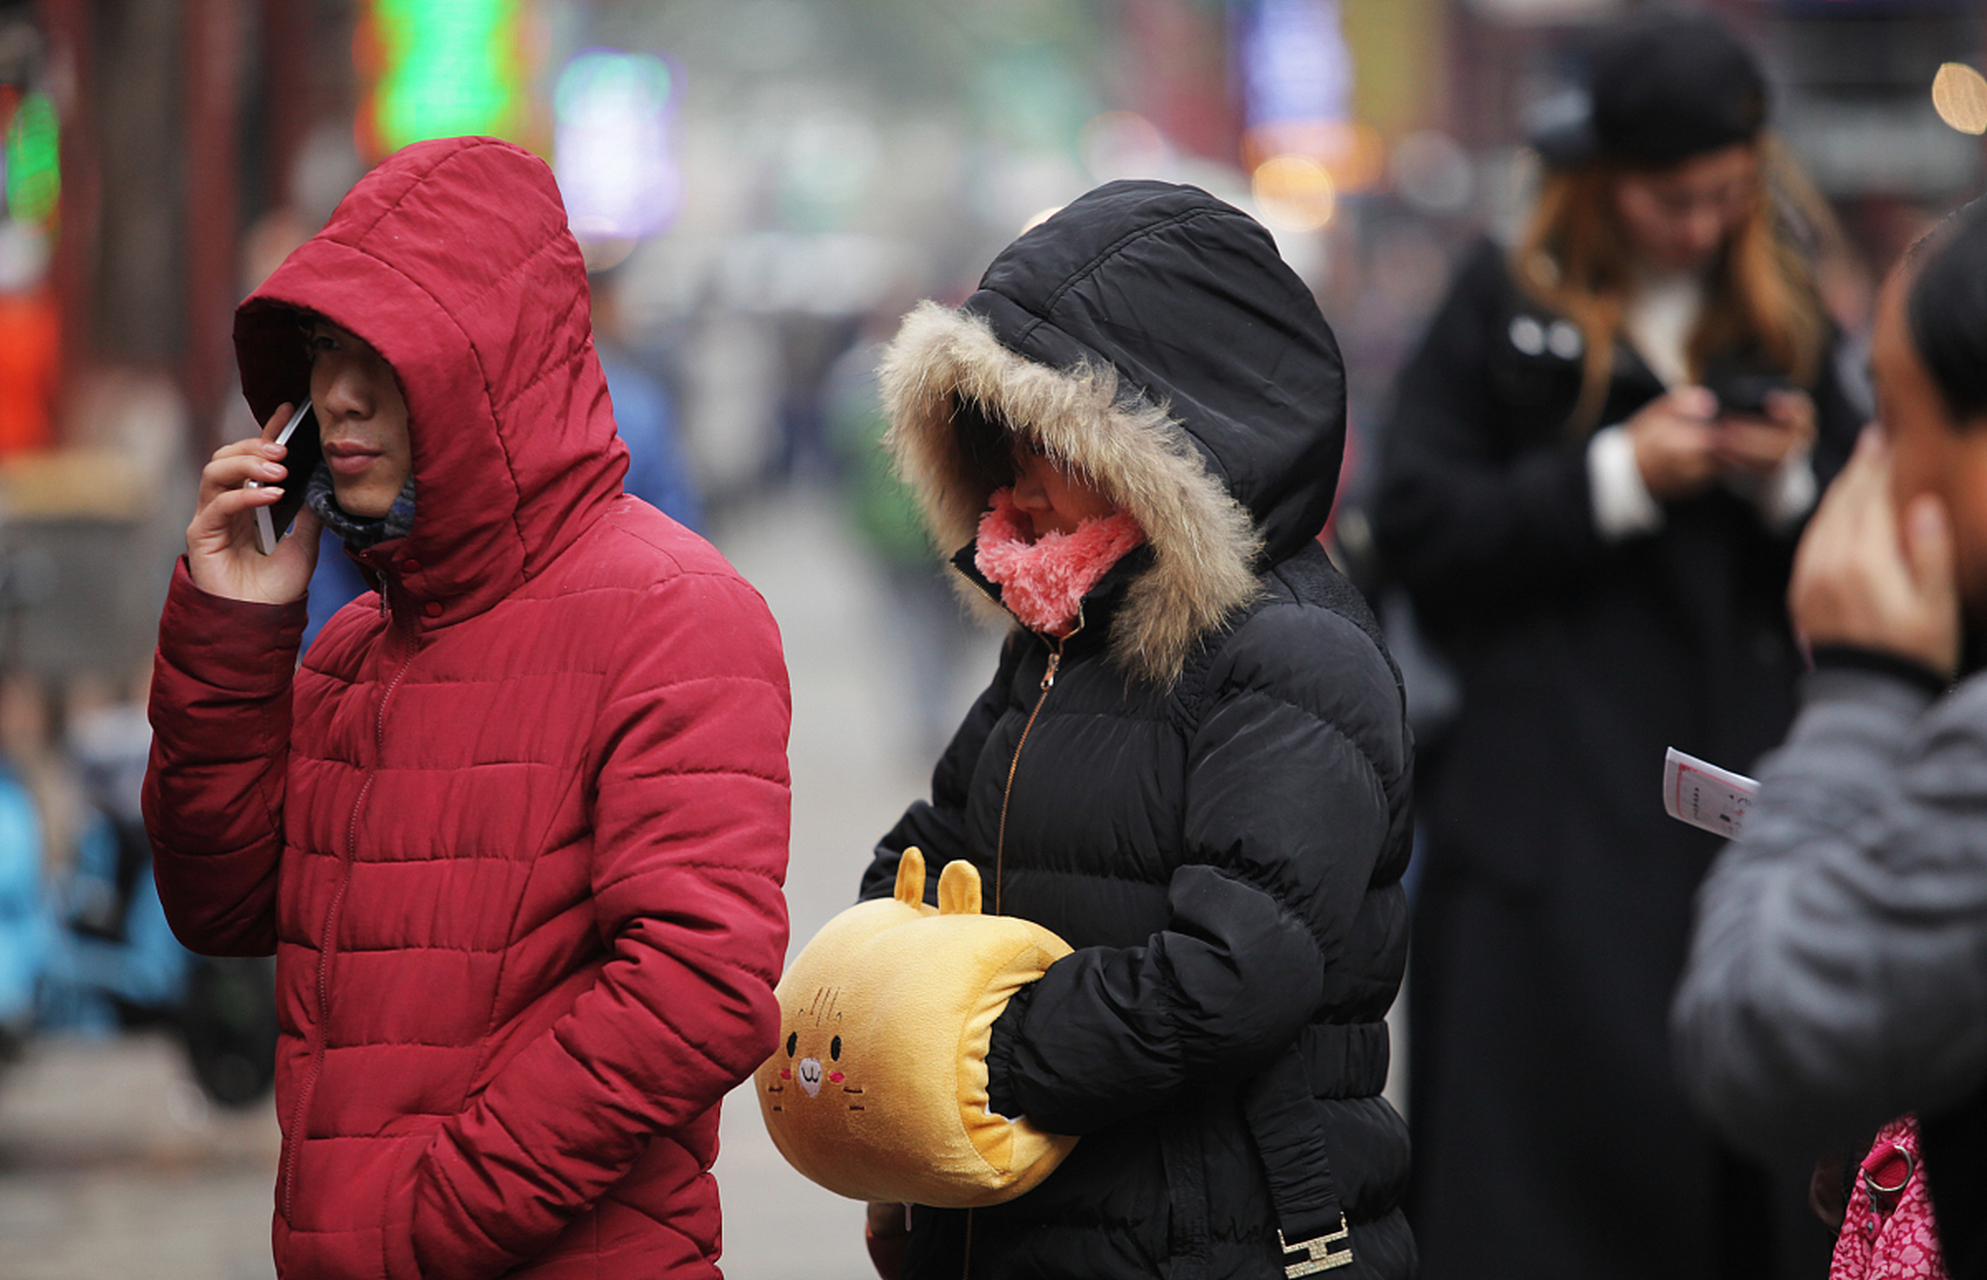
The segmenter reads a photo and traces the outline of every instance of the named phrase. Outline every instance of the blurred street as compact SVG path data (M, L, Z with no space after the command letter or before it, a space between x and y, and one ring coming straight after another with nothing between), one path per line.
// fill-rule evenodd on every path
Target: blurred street
M267 1101L240 1115L210 1106L196 1089L176 1043L149 1033L105 1041L38 1041L24 1061L0 1073L0 1280L72 1280L139 1273L153 1280L249 1280L270 1276L269 1219L278 1145L277 1125ZM788 887L795 949L851 899L870 844L925 784L929 761L911 759L900 729L902 659L888 642L893 621L829 494L804 490L777 499L777 510L742 512L715 540L768 599L782 628L794 691L794 835ZM807 1182L782 1161L765 1132L748 1087L727 1100L718 1173L726 1218L724 1270L734 1280L863 1280L873 1274L862 1245L862 1210ZM965 663L960 710L992 667L993 636L982 637L983 658Z
M0 1076L0 1277L10 1280L79 1280L84 1277L142 1274L164 1280L250 1280L271 1275L269 1217L279 1138L273 1108L266 1103L240 1114L212 1107L196 1089L178 1046L162 1035L142 1035L111 1042L41 1041Z

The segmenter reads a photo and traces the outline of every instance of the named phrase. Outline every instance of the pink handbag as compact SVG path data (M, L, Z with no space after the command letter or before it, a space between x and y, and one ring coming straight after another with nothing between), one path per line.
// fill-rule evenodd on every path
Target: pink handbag
M1830 1280L1948 1280L1936 1236L1930 1200L1919 1157L1919 1136L1915 1117L1907 1115L1883 1127L1857 1173L1831 1262Z

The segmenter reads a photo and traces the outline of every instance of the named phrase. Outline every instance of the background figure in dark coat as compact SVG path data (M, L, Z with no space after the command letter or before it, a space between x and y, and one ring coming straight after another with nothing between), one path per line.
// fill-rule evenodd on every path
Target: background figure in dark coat
M1550 168L1525 238L1513 252L1486 246L1468 260L1401 382L1384 444L1376 530L1382 552L1460 680L1461 710L1421 778L1427 855L1415 910L1410 1095L1417 1167L1409 1206L1430 1278L1822 1275L1828 1242L1803 1209L1804 1174L1771 1175L1726 1153L1696 1121L1672 1078L1664 1014L1681 966L1692 895L1718 842L1665 816L1657 783L1667 746L1744 770L1786 730L1801 660L1782 603L1794 540L1820 488L1842 463L1861 418L1835 377L1832 332L1776 214L1762 142L1764 84L1749 51L1711 21L1665 15L1608 33L1592 53L1592 112L1581 127L1539 139Z
M1404 963L1410 750L1398 677L1356 592L1332 569L1316 539L1331 507L1344 436L1343 372L1335 342L1306 287L1281 261L1266 231L1235 209L1192 187L1115 182L1078 200L1003 251L959 312L926 303L907 319L882 370L894 448L939 543L991 599L1002 591L976 569L975 529L994 492L1009 484L1019 505L1042 458L1134 518L1146 538L1082 597L1067 637L1025 627L1011 633L994 676L936 767L931 800L914 804L880 845L862 892L888 894L902 849L916 844L933 865L964 857L981 868L989 909L1041 922L1077 948L1011 1002L992 1029L988 1090L995 1110L1083 1140L1045 1183L1009 1204L966 1212L913 1208L906 1277L1195 1277L1267 1280L1284 1274L1278 1229L1294 1244L1349 1224L1347 1277L1408 1277L1414 1248L1399 1206L1407 1170L1406 1126L1384 1100L1390 1006ZM1291 1188L1274 1204L1266 1164Z

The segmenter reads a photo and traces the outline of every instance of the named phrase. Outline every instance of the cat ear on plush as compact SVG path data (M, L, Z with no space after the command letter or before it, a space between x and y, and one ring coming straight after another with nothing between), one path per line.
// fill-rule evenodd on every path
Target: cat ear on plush
M926 872L926 866L921 850L914 846L905 849L900 857L893 893L893 897L899 902L915 907L923 901Z
M946 865L941 874L938 896L938 910L941 915L977 915L981 913L982 884L977 869L966 860L954 860Z

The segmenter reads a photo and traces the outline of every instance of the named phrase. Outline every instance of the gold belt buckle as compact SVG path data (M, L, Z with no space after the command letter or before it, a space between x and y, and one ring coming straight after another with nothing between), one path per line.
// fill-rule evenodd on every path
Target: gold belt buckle
M1349 1241L1349 1226L1342 1212L1339 1229L1323 1236L1293 1244L1286 1241L1281 1231L1277 1233L1280 1248L1286 1256L1295 1253L1303 1253L1307 1256L1299 1261L1288 1263L1285 1267L1285 1276L1292 1280L1349 1265L1354 1261L1349 1242L1343 1251L1331 1252L1330 1246L1341 1241Z

